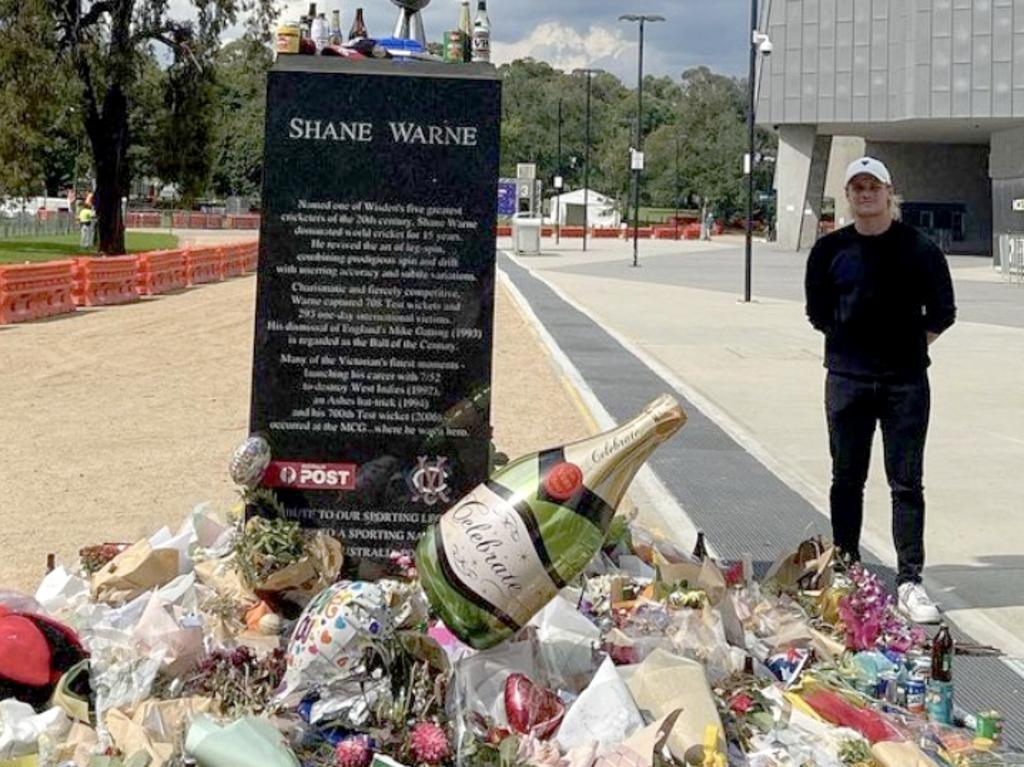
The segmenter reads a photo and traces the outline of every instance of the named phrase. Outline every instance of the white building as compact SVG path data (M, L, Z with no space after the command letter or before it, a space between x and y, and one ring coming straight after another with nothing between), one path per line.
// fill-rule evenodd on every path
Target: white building
M551 222L557 221L561 226L582 226L584 222L584 199L586 196L587 224L591 227L618 227L621 222L621 215L618 209L616 200L591 189L586 194L583 188L551 197L546 204L546 215Z

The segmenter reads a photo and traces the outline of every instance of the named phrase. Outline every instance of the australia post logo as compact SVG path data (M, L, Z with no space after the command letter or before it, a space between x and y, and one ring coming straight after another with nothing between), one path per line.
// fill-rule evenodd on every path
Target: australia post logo
M320 463L272 461L267 470L263 483L266 487L305 490L355 490L357 464L337 463Z

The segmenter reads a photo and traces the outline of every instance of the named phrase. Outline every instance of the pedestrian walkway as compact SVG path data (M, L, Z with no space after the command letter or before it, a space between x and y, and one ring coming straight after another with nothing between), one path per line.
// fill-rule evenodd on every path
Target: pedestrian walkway
M653 456L650 468L690 519L677 519L678 528L706 530L719 557L737 559L749 551L763 570L778 552L815 533L829 534L820 485L808 479L817 464L800 465L779 448L788 443L774 432L792 429L808 453L819 428L808 419L822 419L820 341L804 326L798 299L760 298L758 305L738 305L727 289L735 284L735 297L741 293L742 253L732 244L645 244L641 269L629 268L625 243L607 243L584 254L566 249L527 259L499 256L500 266L600 405L616 420L624 420L659 392L675 390L691 417L685 431ZM968 709L998 708L1007 716L1009 741L1024 748L1024 678L1014 670L1014 659L958 658L958 701ZM776 295L791 288L794 275L801 275L803 258L772 249L762 255L755 273L755 286L775 284ZM890 545L876 530L866 540L869 559L892 579ZM1020 590L989 573L989 588L1020 609ZM949 613L960 625L979 624L976 608ZM952 591L939 594L945 603L973 607ZM793 385L791 378L802 375L817 380L815 386ZM1016 525L1016 520L996 516L1001 526ZM1018 526L1008 546L1019 546ZM1003 629L1000 636L1013 640L1013 633ZM970 549L975 558L987 550ZM968 526L960 510L960 526Z

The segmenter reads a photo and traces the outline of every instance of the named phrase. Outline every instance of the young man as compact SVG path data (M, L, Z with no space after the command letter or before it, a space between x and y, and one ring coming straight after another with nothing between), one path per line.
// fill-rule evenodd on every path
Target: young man
M939 621L938 610L921 585L924 551L923 459L930 406L928 346L954 322L956 312L952 284L946 259L935 245L912 228L894 219L897 212L889 170L878 159L863 157L850 164L845 175L845 191L855 222L817 241L808 259L805 284L807 314L811 324L825 335L826 394L825 403L832 461L830 508L834 542L844 562L858 562L863 512L863 495L876 423L881 425L886 473L892 498L892 530L898 558L898 607L912 621L926 623Z

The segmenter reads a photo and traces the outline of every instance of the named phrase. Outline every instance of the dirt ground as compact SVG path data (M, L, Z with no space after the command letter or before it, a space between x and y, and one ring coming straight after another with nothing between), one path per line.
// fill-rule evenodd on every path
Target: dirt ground
M256 277L248 276L126 306L81 310L74 315L21 325L0 326L0 553L0 587L33 591L44 573L46 554L53 551L60 562L75 563L80 546L107 541L132 541L149 535L165 524L175 530L195 504L207 501L219 506L231 505L237 496L226 472L230 453L247 434ZM586 436L588 423L537 336L499 281L496 306L493 421L497 447L511 456Z

